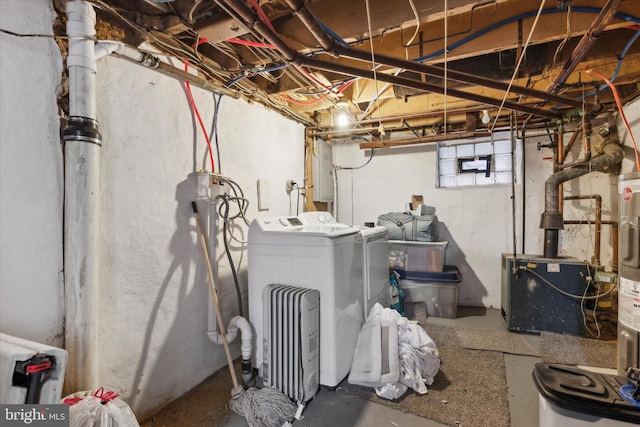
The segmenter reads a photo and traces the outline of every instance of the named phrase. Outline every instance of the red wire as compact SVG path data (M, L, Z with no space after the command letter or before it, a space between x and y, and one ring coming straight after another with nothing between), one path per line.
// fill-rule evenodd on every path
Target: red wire
M632 140L634 146L637 170L640 171L640 160L639 156L638 149L635 139L625 115L623 107L617 90L613 83L607 79L604 75L596 71L591 69L587 65L585 72L588 74L592 73L596 75L605 81L612 91L618 108L621 116L628 132Z
M209 155L211 164L212 172L215 172L215 165L213 157L212 150L211 142L203 122L196 104L191 90L190 83L187 79L185 83L187 95L190 105L197 118L200 125L202 131L205 137L209 151ZM188 60L185 60L185 71L188 71ZM206 42L206 39L201 39L198 44L198 45Z
M271 44L267 44L263 43L244 40L236 38L230 38L226 40L226 41L231 43L248 46L254 47L271 49L275 49L275 46Z
M215 165L213 157L212 150L211 142L201 117L193 96L189 81L185 81L186 90L188 99L191 107L197 118L206 141L209 150L209 154L212 170L212 172L215 172ZM195 46L198 46L209 41L205 38L200 38ZM185 71L188 71L188 58L185 62Z
M263 22L268 26L271 31L276 32L274 28L269 20L267 16L256 0L250 0L253 6Z

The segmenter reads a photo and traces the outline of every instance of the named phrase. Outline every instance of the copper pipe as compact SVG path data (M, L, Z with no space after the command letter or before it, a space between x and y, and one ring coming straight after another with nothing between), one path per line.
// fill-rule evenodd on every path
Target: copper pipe
M557 143L556 147L557 157L554 162L554 172L558 171L564 160L564 155L563 138L564 132L562 126L560 126L557 133ZM559 211L562 215L563 211L563 183L560 183L558 187Z
M619 237L618 222L616 221L605 220L600 222L603 225L612 225L612 238L613 242L612 255L612 270L617 273L618 269L618 243ZM591 224L591 221L568 220L563 223L569 225L582 225Z
M565 197L565 200L582 200L593 199L596 201L595 220L594 252L594 264L600 265L601 247L601 236L602 214L602 197L596 193L592 195L587 195L571 196ZM586 223L591 224L591 221L583 222L585 221L564 221L564 224L581 224Z
M616 14L623 0L609 0L606 5L602 8L600 13L596 18L589 29L584 35L576 47L558 75L548 89L548 93L556 93L560 87L567 79L588 52L593 45L600 36L609 22Z
M563 158L566 158L573 145L577 138L580 134L582 130L581 126L575 130L575 131L572 135L567 145L564 150Z
M608 166L620 163L624 158L624 149L619 144L619 140L616 134L612 134L609 140L605 141L603 148L603 154L595 157L585 164L579 165L575 167L557 172L550 176L545 183L545 210L541 217L540 228L545 230L544 247L544 258L556 258L557 256L559 230L563 229L563 217L559 210L558 184L571 180Z
M583 140L585 153L584 158L575 161L567 164L560 164L559 170L565 169L573 167L579 165L587 163L591 160L591 146L590 142L592 131L591 121L588 116L584 116L583 119L582 125L584 137Z

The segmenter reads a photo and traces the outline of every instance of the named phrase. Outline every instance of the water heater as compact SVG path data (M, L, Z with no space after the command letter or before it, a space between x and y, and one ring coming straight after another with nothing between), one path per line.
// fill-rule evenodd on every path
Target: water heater
M628 367L640 367L640 361L640 173L635 172L620 176L618 185L619 203L619 260L620 266L619 273L618 322L618 336L617 366L619 375L624 375Z

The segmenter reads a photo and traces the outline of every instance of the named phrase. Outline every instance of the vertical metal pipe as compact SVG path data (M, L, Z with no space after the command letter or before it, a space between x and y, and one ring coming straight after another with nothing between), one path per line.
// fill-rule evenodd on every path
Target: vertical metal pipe
M555 164L555 172L559 171L559 167L564 161L564 157L563 130L563 126L560 126L557 133L556 138L557 144L556 148L557 150L557 161ZM563 211L563 185L561 182L558 187L558 205L560 213L564 212Z
M612 270L617 273L618 269L618 265L619 261L618 259L619 255L618 249L619 239L619 230L618 223L612 221L611 223L613 235L613 261Z
M68 1L66 6L67 16L67 34L70 38L67 62L69 77L69 120L63 134L65 145L64 255L65 299L65 347L69 353L65 377L65 390L72 391L98 388L98 297L99 271L98 258L99 236L99 158L101 138L97 128L95 85L96 64L94 57L94 46L96 14L91 5L83 1Z
M544 236L544 258L558 258L558 250L559 234L559 230L555 229L545 229Z

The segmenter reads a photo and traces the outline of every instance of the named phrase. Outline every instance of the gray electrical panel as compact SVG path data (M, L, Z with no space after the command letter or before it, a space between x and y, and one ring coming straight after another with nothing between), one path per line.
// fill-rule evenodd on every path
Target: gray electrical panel
M320 202L332 202L334 197L333 184L333 168L332 145L322 140L316 140L315 144L316 148L315 153L312 157L312 169L313 191L312 190L313 201Z

